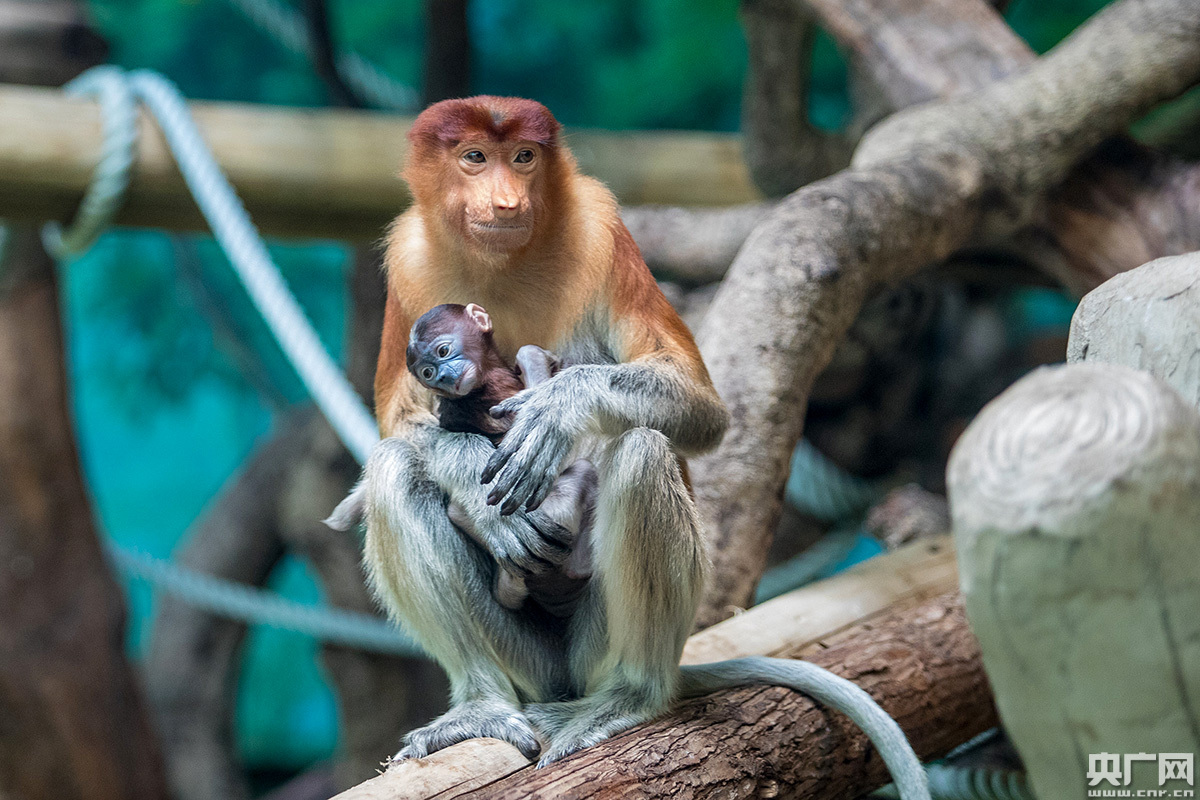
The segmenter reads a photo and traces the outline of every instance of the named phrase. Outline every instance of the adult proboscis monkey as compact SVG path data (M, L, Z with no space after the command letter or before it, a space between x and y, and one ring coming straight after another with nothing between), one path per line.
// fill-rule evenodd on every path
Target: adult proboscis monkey
M452 694L449 712L409 735L396 758L418 757L475 736L499 738L549 763L665 711L678 692L699 693L752 682L783 683L845 708L847 695L869 700L857 687L803 662L751 659L680 669L678 661L696 610L707 564L696 515L679 459L715 448L728 424L728 413L716 394L690 333L658 288L603 184L578 172L551 113L536 101L478 96L436 103L420 114L409 133L410 149L404 172L415 202L394 222L387 239L388 298L375 388L377 414L384 439L369 460L356 503L365 496L368 576L385 606L448 671ZM414 320L442 303L477 303L489 309L500 354L510 362L520 347L531 343L558 354L564 367L552 378L497 405L496 414L515 412L515 420L498 448L482 435L449 432L437 425L432 394L406 370L405 353ZM498 560L536 573L563 556L552 521L537 510L564 466L583 456L597 466L599 486L592 537L592 577L575 612L561 627L500 605L490 590ZM880 742L900 730L876 708L847 710ZM451 500L468 517L482 548L452 525L445 512ZM924 781L914 755L892 741L880 747L889 765L904 756Z

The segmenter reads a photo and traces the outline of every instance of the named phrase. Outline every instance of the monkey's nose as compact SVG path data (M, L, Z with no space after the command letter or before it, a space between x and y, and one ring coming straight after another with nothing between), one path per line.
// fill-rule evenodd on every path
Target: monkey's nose
M493 206L494 214L497 219L511 219L517 216L520 203L518 197L511 195L499 195L493 197Z

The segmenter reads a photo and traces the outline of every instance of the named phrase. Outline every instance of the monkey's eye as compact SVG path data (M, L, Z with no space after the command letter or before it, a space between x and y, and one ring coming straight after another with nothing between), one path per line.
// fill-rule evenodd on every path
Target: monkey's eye
M482 152L478 150L472 150L463 154L462 158L469 163L478 164L485 163L486 158Z
M445 358L449 356L451 352L451 346L447 343L441 343L436 349L436 355L440 358Z
M523 164L532 162L534 159L534 151L530 149L523 149L518 152L514 158L514 163L519 163Z
M435 376L435 371L432 367L426 366L421 369L420 372L421 379L426 382L432 382Z

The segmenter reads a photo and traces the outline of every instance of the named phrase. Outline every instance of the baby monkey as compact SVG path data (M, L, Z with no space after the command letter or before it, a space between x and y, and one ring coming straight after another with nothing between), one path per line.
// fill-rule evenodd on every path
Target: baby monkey
M482 434L498 445L513 423L512 413L494 417L489 409L518 392L548 380L560 366L556 356L534 345L523 346L517 353L515 366L510 366L500 354L493 340L491 318L480 305L442 304L425 313L413 324L406 352L406 365L414 377L437 395L439 424L449 431ZM564 470L539 510L576 537L562 565L537 575L523 576L498 563L493 591L498 602L507 609L519 609L529 598L555 617L570 617L591 574L589 533L594 513L598 475L590 462L580 459ZM452 502L446 511L452 523L483 545L460 506Z

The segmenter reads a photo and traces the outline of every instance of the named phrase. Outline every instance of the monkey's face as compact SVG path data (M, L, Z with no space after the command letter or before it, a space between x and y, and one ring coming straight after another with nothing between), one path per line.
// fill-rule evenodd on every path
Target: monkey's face
M494 347L491 339L492 321L485 309L474 303L464 306L453 304L439 305L424 314L414 323L406 353L407 368L420 383L440 396L453 398L466 396L479 387L483 378L485 357Z
M531 141L496 141L480 139L462 142L447 152L447 158L451 160L449 188L446 199L448 210L465 240L489 251L510 252L521 248L528 244L533 234L537 205L533 200L537 192L543 158L542 147Z
M409 369L419 382L440 396L453 398L465 396L477 388L480 376L480 366L465 352L461 336L455 333L447 333L428 341L411 342L409 346Z

